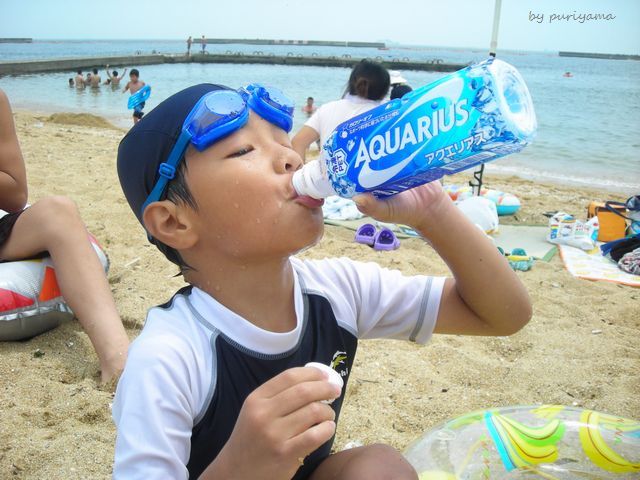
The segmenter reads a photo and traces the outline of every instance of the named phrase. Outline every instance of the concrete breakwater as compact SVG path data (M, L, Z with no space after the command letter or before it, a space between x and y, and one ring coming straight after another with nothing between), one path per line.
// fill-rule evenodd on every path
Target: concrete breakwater
M0 43L32 43L34 39L30 38L0 38Z
M261 45L289 45L312 46L322 46L362 48L378 48L383 49L387 47L384 42L371 42L349 41L330 41L308 40L260 39L223 39L205 38L204 41L200 37L193 40L193 44L238 44Z
M640 60L640 55L624 54L612 54L596 53L580 52L560 51L559 54L560 57L576 57L587 58L604 59L627 60Z
M341 67L350 68L362 58L349 56L351 55L322 57L317 55L306 56L290 53L283 55L266 54L259 51L248 54L228 51L224 54L217 54L169 55L155 54L149 55L113 56L102 57L68 58L11 62L0 62L0 76L60 72L66 71L73 72L79 69L86 70L94 68L102 69L107 64L114 67L133 67L143 65L170 63L231 63L235 64L244 63L305 66ZM387 59L380 57L371 58L388 68L398 70L411 70L449 72L465 67L467 65L446 63L439 59L430 59L422 61L411 60L407 57Z

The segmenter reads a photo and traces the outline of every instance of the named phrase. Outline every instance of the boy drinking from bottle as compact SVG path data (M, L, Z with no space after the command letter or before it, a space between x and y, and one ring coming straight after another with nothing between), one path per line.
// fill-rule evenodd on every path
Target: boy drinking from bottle
M384 337L426 343L432 334L507 335L516 332L528 322L532 311L527 293L508 264L482 232L465 219L436 181L380 202L370 195L356 198L360 209L380 221L408 224L428 240L450 267L453 277L412 276L347 259L301 260L293 255L319 241L323 232L322 201L297 195L290 180L303 163L287 137L292 125L293 104L279 90L254 84L237 91L205 83L178 92L151 111L123 138L118 151L118 172L125 196L148 236L170 261L178 265L188 284L166 303L150 310L143 331L133 343L114 401L113 416L118 430L113 478L320 479L417 479L417 474L398 451L383 445L370 445L331 454L331 446L345 393L320 369L303 366L312 361L332 366L347 384L359 339Z

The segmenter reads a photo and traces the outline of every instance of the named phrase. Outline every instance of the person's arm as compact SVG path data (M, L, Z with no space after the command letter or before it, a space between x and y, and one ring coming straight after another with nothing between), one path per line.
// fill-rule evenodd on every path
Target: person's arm
M127 82L127 83L122 91L122 93L125 93L130 87L130 82Z
M125 68L123 73L118 77L118 80L120 80L125 77L127 70L127 68Z
M291 141L293 149L298 153L303 160L307 159L306 158L306 151L311 144L320 139L319 134L316 130L311 127L304 125L296 134Z
M109 64L107 64L105 68L107 75L109 79L112 79L112 76L110 72L109 71Z
M9 212L16 212L22 210L26 204L28 192L26 178L26 170L15 129L10 103L4 92L0 89L0 208Z
M521 329L530 320L532 313L531 304L527 291L506 260L483 232L470 222L458 209L437 181L401 193L385 200L378 200L372 195L364 195L353 198L362 212L384 222L406 224L414 228L427 240L447 264L453 275L453 279L447 279L443 290L435 329L435 333L478 335L510 335Z

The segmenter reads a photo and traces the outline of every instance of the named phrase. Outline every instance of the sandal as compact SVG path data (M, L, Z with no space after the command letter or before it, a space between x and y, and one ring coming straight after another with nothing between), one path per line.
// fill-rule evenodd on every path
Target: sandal
M358 228L355 235L355 242L363 244L373 246L374 244L376 234L377 234L375 226L369 223L365 223Z
M395 235L391 230L386 227L377 232L374 238L373 248L376 250L388 251L397 249L400 245L400 242Z

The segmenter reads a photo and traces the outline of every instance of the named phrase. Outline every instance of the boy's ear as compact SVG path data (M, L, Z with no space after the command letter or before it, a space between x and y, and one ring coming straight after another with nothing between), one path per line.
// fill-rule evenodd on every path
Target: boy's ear
M198 237L190 217L185 210L189 207L183 207L168 200L164 200L151 203L145 209L143 213L143 221L146 229L150 235L168 246L178 250L188 249L194 245L197 241Z

